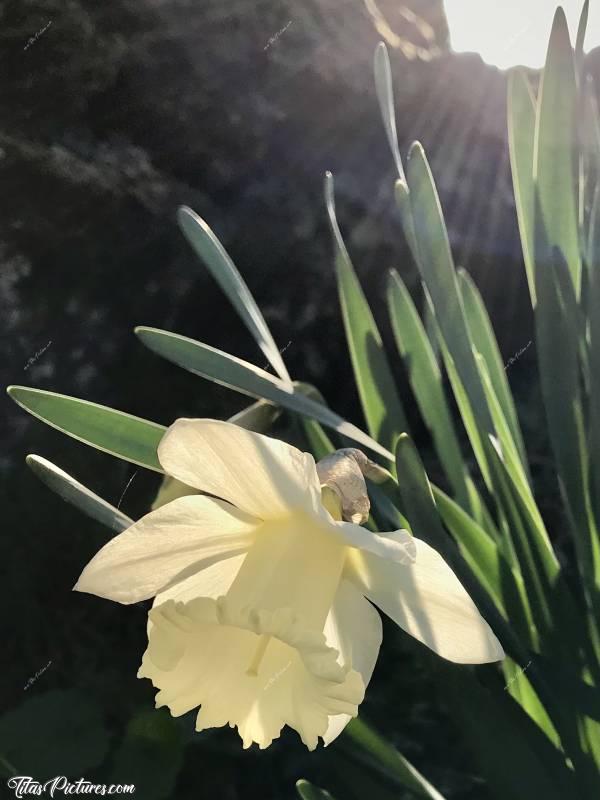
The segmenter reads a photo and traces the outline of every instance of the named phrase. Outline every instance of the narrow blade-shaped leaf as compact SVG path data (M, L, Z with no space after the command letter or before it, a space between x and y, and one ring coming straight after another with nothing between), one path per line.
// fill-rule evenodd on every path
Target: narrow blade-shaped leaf
M516 411L497 341L486 309L480 294L472 279L465 270L458 270L459 282L468 324L472 339L485 362L495 396L502 410L521 461L523 469L528 473L527 458Z
M238 412L228 419L229 422L245 429L260 433L267 433L277 419L280 414L280 410L269 401L259 400Z
M393 270L388 277L387 299L392 328L398 348L402 354L413 392L424 420L432 435L438 455L453 489L463 506L469 507L469 498L467 482L468 474L464 464L453 421L444 393L442 375L419 316L409 293L399 275Z
M303 800L335 800L330 793L304 779L297 780L296 787L299 797Z
M398 173L398 178L405 183L405 178L403 166L398 144L392 78L388 52L384 42L380 42L375 49L374 62L374 69L375 85L385 131Z
M326 407L310 399L274 376L249 363L197 341L169 332L147 327L138 327L135 332L143 343L157 354L195 374L248 395L265 399L297 413L312 418L392 461L391 453L358 428L343 419Z
M546 63L542 78L537 112L534 151L534 173L540 205L540 214L550 245L558 247L568 265L578 298L581 285L581 260L579 246L578 186L575 177L579 168L578 135L576 124L577 102L577 85L573 52L564 10L560 6L556 12L549 44Z
M461 552L475 575L495 602L497 607L510 621L523 640L529 645L534 644L531 640L531 615L527 604L521 575L504 556L497 544L476 521L440 489L433 485L432 490L437 507L445 525L458 544Z
M178 213L179 224L190 244L205 264L224 292L255 339L261 350L282 380L291 385L291 380L282 358L263 316L245 282L223 246L207 223L190 209L182 206Z
M578 796L571 772L566 765L564 756L503 688L493 690L483 687L473 673L461 667L445 663L439 665L439 679L443 679L457 724L496 797L513 800L530 800L535 797L557 800Z
M578 75L582 76L584 57L585 59L584 46L589 17L589 0L585 0L583 4L578 26L575 49L575 59Z
M10 386L7 391L10 397L19 405L34 416L75 439L102 451L155 471L162 472L157 456L157 447L166 429L165 427L129 414L87 401L43 390L20 386Z
M399 439L396 452L398 484L403 501L403 511L408 520L414 535L426 541L437 550L452 568L507 652L519 663L523 665L527 662L527 652L519 641L512 628L508 624L483 586L474 574L452 540L443 527L428 478L415 446L407 435L402 435Z
M408 165L408 179L412 212L419 250L418 266L433 307L440 332L470 404L481 436L493 433L494 429L476 363L445 224L437 192L425 154L421 145L416 142L411 149Z
M596 189L590 224L589 251L590 281L589 286L590 299L589 312L590 343L589 347L590 355L590 421L591 452L600 454L600 184ZM596 518L600 520L600 468L593 458L591 463L595 505Z
M515 201L527 278L532 304L536 304L535 281L534 230L534 199L535 189L533 170L536 110L531 88L527 76L523 70L515 69L510 72L508 80L508 100L507 104L509 147Z
M27 456L26 462L37 477L64 500L77 508L85 514L118 533L124 530L133 524L133 520L62 470L51 462L39 456L31 454Z
M345 736L351 739L353 743L370 756L387 772L413 793L415 797L427 800L444 800L443 796L435 789L415 767L370 726L361 719L353 719L345 730Z
M393 446L399 434L407 430L406 416L400 401L383 346L382 339L351 262L338 225L335 210L332 175L327 173L325 181L325 194L328 214L336 252L335 264L340 302L346 335L358 391L369 431L373 437L389 448Z

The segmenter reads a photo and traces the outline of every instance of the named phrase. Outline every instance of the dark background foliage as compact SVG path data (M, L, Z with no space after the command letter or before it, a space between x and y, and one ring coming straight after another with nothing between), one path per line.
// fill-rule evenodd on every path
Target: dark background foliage
M334 409L362 424L340 318L322 196L322 174L329 168L336 176L338 215L359 275L389 343L382 293L387 268L395 266L416 292L417 278L393 208L393 166L381 125L372 80L372 53L382 35L391 48L402 150L420 138L431 158L458 262L470 270L488 302L506 361L532 339L511 186L505 126L506 75L484 64L478 56L452 54L441 0L381 1L379 18L360 0L244 0L45 0L0 3L0 353L3 383L22 383L93 400L167 424L179 415L227 417L245 404L242 398L176 369L145 351L131 333L135 324L155 325L189 335L263 366L263 359L217 287L189 249L175 225L176 207L187 203L215 229L248 282L296 378L316 383ZM27 471L23 457L31 451L48 457L133 516L143 513L156 489L156 478L88 449L33 420L3 398L1 448L3 530L0 548L3 636L1 709L11 713L35 699L26 722L8 715L0 725L0 755L22 774L36 774L27 747L45 752L48 774L69 774L71 748L85 745L78 772L105 780L114 774L139 785L138 797L168 796L171 765L181 766L174 798L293 797L293 781L306 774L350 797L354 787L344 785L344 743L311 757L288 735L267 753L243 753L231 730L191 736L187 720L175 728L162 715L138 716L153 705L151 686L134 678L145 637L145 604L127 609L69 591L86 561L108 537L106 532L62 503ZM443 694L434 697L420 651L390 629L364 711L451 798L484 797L484 791L443 710ZM534 453L543 452L535 390L533 346L510 369ZM552 509L553 483L541 454L535 468ZM143 784L149 762L166 781ZM425 453L429 442L411 410ZM598 52L590 56L590 68L600 71ZM160 752L151 750L154 738L168 744ZM393 359L401 387L406 385L397 359Z

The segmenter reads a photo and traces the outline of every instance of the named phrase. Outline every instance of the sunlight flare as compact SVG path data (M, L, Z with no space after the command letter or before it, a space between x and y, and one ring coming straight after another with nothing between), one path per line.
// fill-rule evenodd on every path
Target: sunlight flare
M555 8L548 0L510 0L445 0L445 8L449 26L451 45L455 52L478 52L486 63L505 69L518 65L540 69L544 64ZM585 47L586 52L600 45L600 3L591 2ZM582 0L563 0L562 4L567 18L573 40L577 29L582 7Z

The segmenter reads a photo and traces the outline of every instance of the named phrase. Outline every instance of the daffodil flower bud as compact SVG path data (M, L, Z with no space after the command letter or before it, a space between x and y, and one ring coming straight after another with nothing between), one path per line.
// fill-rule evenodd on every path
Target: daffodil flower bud
M342 519L357 524L362 524L368 520L370 505L365 478L366 477L378 483L391 476L389 472L367 458L363 452L355 448L343 448L325 457L317 463L317 474L321 482L322 487L328 487L335 492L341 502Z

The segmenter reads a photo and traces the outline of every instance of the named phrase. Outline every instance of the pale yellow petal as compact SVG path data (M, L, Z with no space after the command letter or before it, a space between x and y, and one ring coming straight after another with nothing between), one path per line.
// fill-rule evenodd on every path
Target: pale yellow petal
M263 749L279 736L284 724L294 728L308 748L313 750L326 731L330 715L345 714L355 715L364 695L364 687L359 673L339 665L336 651L326 645L324 634L307 630L290 610L283 609L273 612L249 608L241 612L229 609L225 599L200 598L184 604L168 601L150 612L152 627L149 642L138 676L150 678L159 691L156 697L156 707L167 706L176 717L200 705L196 726L197 730L227 725L236 726L246 748L255 742ZM261 654L258 664L255 657L258 650Z
M339 652L341 662L359 672L366 688L370 681L378 656L382 640L382 624L380 614L352 582L343 579L336 594L333 606L327 620L324 631L327 643ZM342 731L352 717L348 715L343 714L330 717L327 730L323 738L325 745L330 744Z
M168 600L173 600L177 602L188 602L199 597L217 598L227 593L241 566L247 554L243 554L226 557L187 577L176 581L159 592L154 599L153 606L160 605Z
M85 567L74 589L127 604L136 602L153 596L176 579L181 580L217 561L246 551L252 544L257 525L256 520L223 501L203 496L186 496L178 499L144 516L132 526L108 542Z
M224 499L246 512L266 520L280 517L290 512L302 509L309 513L320 515L324 514L320 500L320 488L313 457L281 441L243 429L231 423L207 419L179 419L167 430L158 447L158 457L165 472L186 484L204 492Z
M415 538L417 560L412 564L404 565L392 562L371 554L354 550L349 552L347 576L352 579L369 599L406 631L444 658L453 662L475 664L501 660L505 656L501 645L454 573L437 552L423 541Z
M317 522L310 516L300 513L278 521L266 522L258 528L255 540L227 594L231 604L240 609L248 605L273 611L279 608L290 608L303 617L310 629L322 630L331 607L342 575L347 548L331 534L326 523Z
M416 547L412 535L407 531L401 529L393 532L382 534L374 533L366 528L350 522L340 522L334 521L333 525L336 532L347 546L362 550L402 564L406 564L414 562L416 555Z

